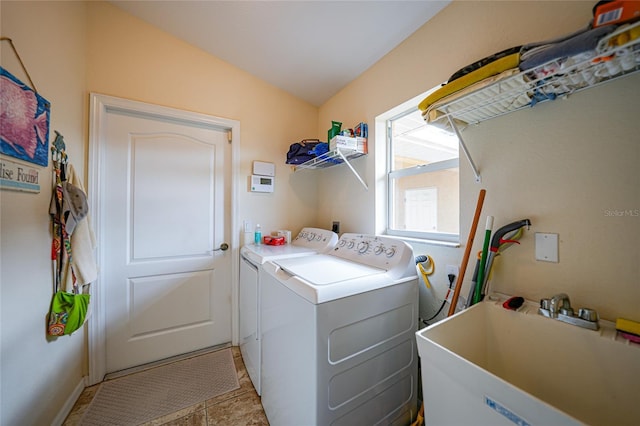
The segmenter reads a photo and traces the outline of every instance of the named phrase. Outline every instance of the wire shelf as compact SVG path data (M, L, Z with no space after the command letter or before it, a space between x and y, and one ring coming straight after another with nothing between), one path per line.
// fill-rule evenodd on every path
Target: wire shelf
M331 167L336 165L345 164L351 171L365 189L368 190L368 186L360 175L350 163L350 160L366 155L367 154L360 151L343 148L336 148L336 149L328 152L299 165L295 166L294 171L306 169L318 169Z
M340 164L344 163L343 155L346 160L351 160L367 154L361 152L345 149L335 149L319 156L299 165L295 166L298 169L317 169L331 167Z
M529 70L522 71L489 84L483 85L477 90L471 90L468 94L460 95L453 94L429 106L423 114L425 121L431 124L449 124L449 119L463 125L474 124L552 100L568 96L574 93L634 74L640 71L640 37L619 45L615 45L616 38L626 31L640 26L640 21L630 26L622 27L601 40L593 54L583 54L572 57L556 59Z

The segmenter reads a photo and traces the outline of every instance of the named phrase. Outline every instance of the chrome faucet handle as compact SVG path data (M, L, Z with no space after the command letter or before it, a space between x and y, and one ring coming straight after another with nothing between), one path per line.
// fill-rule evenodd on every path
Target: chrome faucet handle
M597 311L587 308L580 308L579 310L578 317L584 320L592 322L597 322L599 318Z

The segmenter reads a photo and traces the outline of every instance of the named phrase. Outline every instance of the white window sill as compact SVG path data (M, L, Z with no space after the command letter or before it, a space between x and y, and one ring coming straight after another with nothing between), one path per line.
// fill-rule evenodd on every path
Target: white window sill
M447 247L456 248L460 247L460 243L458 242L445 241L443 240L429 239L415 238L395 235L391 234L386 234L389 236L410 243L414 243L430 245Z

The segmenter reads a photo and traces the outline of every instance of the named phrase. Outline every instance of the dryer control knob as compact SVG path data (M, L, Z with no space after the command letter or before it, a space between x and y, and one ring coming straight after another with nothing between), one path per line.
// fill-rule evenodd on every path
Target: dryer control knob
M355 246L355 242L354 241L350 241L347 245L348 248L351 249Z
M368 250L369 246L369 243L367 242L360 242L358 245L358 249L359 253L364 253Z
M377 255L379 255L383 253L385 251L384 246L380 245L374 249L374 253Z
M394 256L396 252L395 248L392 247L392 248L387 249L386 252L385 251L387 257L389 257L389 258Z

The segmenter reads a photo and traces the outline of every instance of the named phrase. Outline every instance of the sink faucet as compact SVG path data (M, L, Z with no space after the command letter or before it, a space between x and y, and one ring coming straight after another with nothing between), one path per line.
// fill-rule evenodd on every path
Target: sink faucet
M571 308L569 296L564 293L560 293L555 295L550 299L548 308L551 318L557 318L559 313L561 312L565 314L569 313L573 314L573 309Z
M557 319L564 322L593 330L599 330L598 319L598 315L595 310L587 308L580 308L577 315L575 315L568 295L564 293L559 293L548 299L542 299L540 302L539 314L549 318Z

